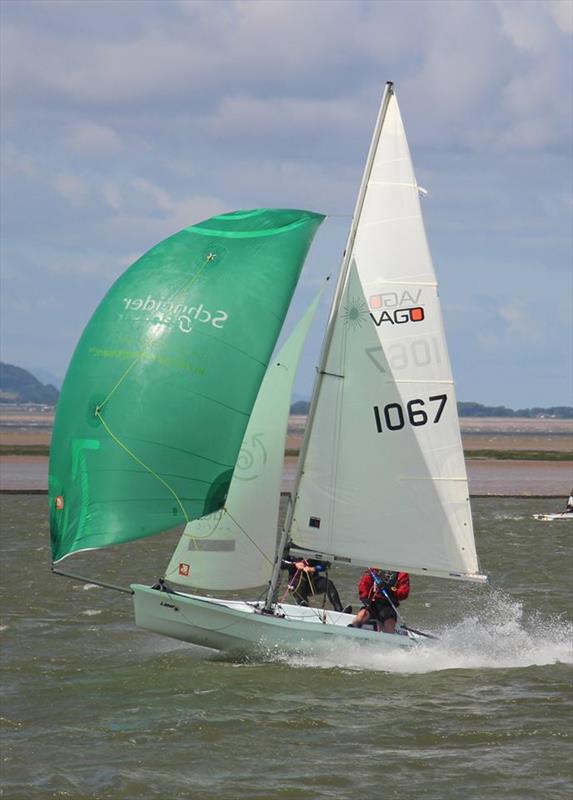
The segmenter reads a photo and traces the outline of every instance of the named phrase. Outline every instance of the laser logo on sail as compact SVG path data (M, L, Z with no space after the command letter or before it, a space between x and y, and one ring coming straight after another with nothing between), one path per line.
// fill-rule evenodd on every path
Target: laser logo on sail
M368 308L366 302L360 297L349 297L343 308L342 317L345 325L351 328L351 330L356 330L362 326L363 321L367 320L368 316Z

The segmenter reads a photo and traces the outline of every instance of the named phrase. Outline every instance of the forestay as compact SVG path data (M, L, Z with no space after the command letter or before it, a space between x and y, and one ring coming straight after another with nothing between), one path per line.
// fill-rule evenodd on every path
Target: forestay
M446 345L435 277L422 220L418 190L396 97L391 92L378 144L374 150L352 248L348 255L349 268L339 289L340 297L329 347L323 359L321 378L294 510L292 538L295 543L325 555L363 565L375 565L438 576L480 579L473 534L467 481L456 407L456 400Z
M168 566L165 577L171 581L190 587L212 590L234 590L262 586L270 579L275 558L279 509L286 436L293 383L303 346L322 294L322 289L277 355L271 360L257 398L243 441L224 509L201 519L188 523Z

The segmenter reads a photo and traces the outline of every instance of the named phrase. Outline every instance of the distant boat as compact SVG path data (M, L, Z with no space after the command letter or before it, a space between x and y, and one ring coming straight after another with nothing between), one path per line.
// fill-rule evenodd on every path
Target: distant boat
M568 499L566 507L563 512L540 514L533 515L534 518L541 521L551 521L573 519L573 491Z
M382 648L413 647L426 635L399 624L399 635L349 627L350 615L278 601L281 559L288 546L296 556L465 581L485 582L478 566L455 396L435 278L421 215L419 194L393 84L387 84L376 124L323 345L292 497L278 544L276 538L284 445L294 373L317 299L270 365L256 394L305 252L322 217L307 212L261 211L222 216L190 228L155 248L122 277L97 311L80 342L64 385L54 431L50 480L52 546L55 563L76 551L142 538L186 521L184 532L163 578L155 587L132 584L136 625L177 639L221 650L261 647L300 649L324 642L363 641ZM251 589L269 584L265 599L248 601L213 598L188 592Z

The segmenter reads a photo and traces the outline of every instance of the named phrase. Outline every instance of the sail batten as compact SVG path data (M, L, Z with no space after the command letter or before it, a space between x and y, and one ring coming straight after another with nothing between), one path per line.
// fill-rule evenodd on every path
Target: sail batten
M398 280L380 279L376 285L379 286L407 286L426 287L430 287L437 288L438 286L437 281L416 281Z
M450 386L454 386L454 380L446 381L442 379L438 380L418 379L395 379L391 381L387 381L387 383L392 383L393 385L408 384L420 384L429 385Z
M439 476L400 476L400 480L424 481L442 482L458 482L462 481L467 484L467 475L456 477L447 476L449 477Z

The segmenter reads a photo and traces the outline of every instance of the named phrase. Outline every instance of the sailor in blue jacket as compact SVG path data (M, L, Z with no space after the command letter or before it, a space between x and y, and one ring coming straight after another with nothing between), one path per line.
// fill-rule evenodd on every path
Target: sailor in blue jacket
M328 569L331 565L327 562L313 559L288 560L283 560L283 567L288 569L289 575L288 591L290 591L298 605L309 606L309 599L314 595L326 594L335 611L347 613L351 612L351 606L343 609L338 592L334 584L328 577Z

